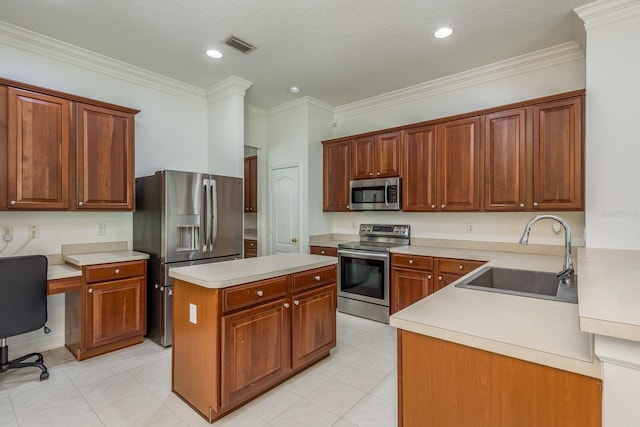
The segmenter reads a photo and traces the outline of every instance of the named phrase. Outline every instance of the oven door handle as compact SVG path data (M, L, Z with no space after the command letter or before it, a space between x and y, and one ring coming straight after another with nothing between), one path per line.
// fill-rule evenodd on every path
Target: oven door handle
M378 259L385 260L389 258L389 253L380 253L364 252L345 250L338 250L338 255L348 256L356 258L367 259Z

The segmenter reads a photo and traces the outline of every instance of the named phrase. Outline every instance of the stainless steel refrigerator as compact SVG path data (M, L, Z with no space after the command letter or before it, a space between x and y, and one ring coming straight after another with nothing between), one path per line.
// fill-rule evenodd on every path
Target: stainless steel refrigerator
M197 173L165 170L150 176L136 178L136 208L133 218L133 249L151 254L148 262L147 315L147 336L164 347L172 345L172 281L167 272L175 267L230 260L242 258L243 240L243 180L239 178Z

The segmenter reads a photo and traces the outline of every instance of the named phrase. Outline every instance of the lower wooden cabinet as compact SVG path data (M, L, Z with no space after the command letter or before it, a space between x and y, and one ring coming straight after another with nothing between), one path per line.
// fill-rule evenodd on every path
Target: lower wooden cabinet
M335 247L323 246L319 246L311 245L309 248L309 253L312 254L320 255L331 256L337 257L337 248Z
M146 331L146 260L84 266L80 291L65 293L65 344L78 360L81 360L141 342Z
M391 266L390 315L416 302L441 289L485 263L481 261L443 258L436 258L428 256L419 256L400 254L392 254Z
M257 240L251 239L244 239L244 258L258 257L257 256Z
M402 330L398 331L398 382L399 386L398 423L399 427L446 426L474 426L478 427L521 426L600 427L602 417L602 381L598 379L422 335Z
M172 390L210 422L215 420L328 355L336 343L336 266L333 265L221 289L206 288L179 280L174 280L174 328Z

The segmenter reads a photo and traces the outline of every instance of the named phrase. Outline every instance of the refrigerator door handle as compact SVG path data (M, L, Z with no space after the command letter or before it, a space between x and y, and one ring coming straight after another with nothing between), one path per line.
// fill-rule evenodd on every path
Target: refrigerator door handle
M209 198L208 194L209 180L204 178L203 183L202 203L203 209L204 212L202 216L204 223L202 224L204 229L204 244L202 250L203 254L207 252L209 247L209 238L210 234L209 227L210 227L209 222Z
M210 219L212 223L211 231L210 244L210 250L212 253L215 242L217 237L218 223L218 210L217 187L217 183L215 179L211 179L210 182L211 193L211 197L212 213Z

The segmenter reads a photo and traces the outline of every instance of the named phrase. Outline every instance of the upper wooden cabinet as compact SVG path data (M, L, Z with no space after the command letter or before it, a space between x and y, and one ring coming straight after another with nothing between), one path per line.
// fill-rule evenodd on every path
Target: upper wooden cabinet
M569 209L578 210L583 208L583 138L582 134L583 112L583 96L538 104L533 107L534 114L533 129L533 210L552 210Z
M435 126L425 126L405 130L403 136L404 144L402 202L404 211L436 211L436 149Z
M401 140L399 131L394 131L355 139L351 141L351 179L364 179L382 177L396 177L400 175Z
M257 212L257 156L252 156L244 158L244 208L245 212Z
M7 197L8 207L14 209L68 209L70 202L70 152L72 132L72 117L71 102L65 99L14 88L6 88L6 100L8 109L7 134Z
M134 124L135 110L11 81L0 79L0 172L0 209L21 210L134 210Z
M77 209L110 210L133 210L134 203L134 115L92 105L77 103L77 142L76 151L77 167Z
M348 140L331 142L323 142L323 211L349 211L349 193L350 171L350 144Z
M437 208L442 211L478 211L480 207L480 193L479 189L480 177L480 117L472 117L465 119L457 120L437 125L436 169L437 173Z
M527 123L530 122L531 108L520 108L486 115L484 121L484 168L485 172L484 193L484 209L488 211L504 211L523 210L528 207L527 192L527 180L528 174L527 161L528 157L527 152Z

